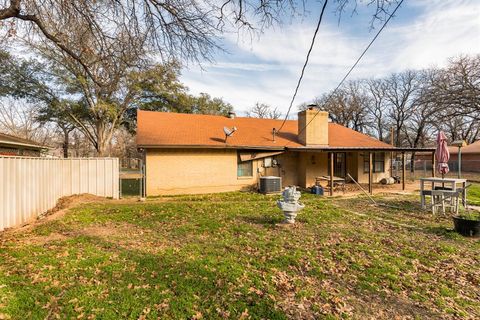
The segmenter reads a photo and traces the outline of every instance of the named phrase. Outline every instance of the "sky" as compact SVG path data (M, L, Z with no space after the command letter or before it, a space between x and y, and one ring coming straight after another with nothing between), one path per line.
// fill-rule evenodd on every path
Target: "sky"
M181 80L188 86L191 92L197 94L205 92L215 97L220 97L234 106L235 111L241 115L258 102L268 104L286 113L302 68L316 25L323 1L309 1L306 16L296 16L280 26L269 28L262 34L254 37L235 34L226 34L220 42L227 52L216 52L214 62L187 66L182 72ZM385 76L393 72L400 72L407 69L415 69L446 66L449 58L463 54L471 55L480 53L480 0L406 0L348 79ZM370 24L372 8L361 6L356 14L346 13L342 15L341 20L335 14L335 3L331 0L328 5L299 91L292 112L296 114L296 106L304 102L309 102L321 94L333 90L377 32L382 24L377 24L373 31Z

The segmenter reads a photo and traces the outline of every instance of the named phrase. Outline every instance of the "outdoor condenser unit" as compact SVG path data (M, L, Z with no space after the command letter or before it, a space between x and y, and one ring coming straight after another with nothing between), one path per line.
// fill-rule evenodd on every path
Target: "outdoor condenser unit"
M271 176L263 176L265 177L260 177L260 183L259 190L260 192L265 194L270 193L274 193L281 192L282 185L281 181L281 177Z

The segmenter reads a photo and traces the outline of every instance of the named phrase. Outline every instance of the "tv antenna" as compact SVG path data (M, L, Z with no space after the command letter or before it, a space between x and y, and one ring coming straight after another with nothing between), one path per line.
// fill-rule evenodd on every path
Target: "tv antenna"
M233 135L233 133L238 129L235 127L231 128L231 129L227 127L224 127L223 130L225 134L225 143L227 142L227 138Z

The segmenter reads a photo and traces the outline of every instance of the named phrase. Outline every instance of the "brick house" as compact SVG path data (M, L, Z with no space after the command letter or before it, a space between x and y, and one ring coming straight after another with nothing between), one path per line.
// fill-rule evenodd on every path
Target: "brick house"
M461 149L462 171L467 172L480 172L480 140L466 146ZM456 168L456 164L458 161L458 147L449 147L450 155L450 161Z
M329 122L328 113L314 109L309 109L298 113L298 120L287 120L282 130L274 133L282 125L282 120L157 112L139 110L137 114L137 147L143 151L146 167L146 192L148 196L170 194L224 192L250 188L258 183L260 176L272 175L281 177L283 186L294 185L305 187L311 187L319 176L344 177L348 174L361 183L375 183L386 177L391 177L391 151L400 152L404 151L364 134L334 123ZM231 137L225 137L223 127L237 128Z
M41 157L41 151L48 149L48 148L37 143L31 140L25 139L10 135L6 134L0 133L0 155L15 156Z

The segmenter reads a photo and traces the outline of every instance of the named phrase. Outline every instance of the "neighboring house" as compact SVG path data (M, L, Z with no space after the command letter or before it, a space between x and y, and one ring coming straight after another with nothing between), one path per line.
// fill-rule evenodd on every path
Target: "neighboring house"
M247 189L257 185L260 176L273 175L282 177L283 186L294 185L305 187L314 185L316 177L329 175L330 160L333 160L334 176L345 177L349 174L360 183L369 183L370 154L372 154L372 182L378 182L383 178L391 176L391 151L404 151L366 135L337 124L329 123L328 113L314 109L309 109L298 113L298 120L287 120L281 132L273 135L273 129L279 130L282 120L171 113L144 111L138 111L137 146L144 150L146 169L146 190L148 195L222 192ZM225 140L224 127L238 129Z
M478 141L461 148L462 172L480 172L480 139ZM450 170L454 172L458 170L458 147L453 146L449 146L450 157L449 162ZM418 152L415 158L416 160L416 165L417 169L423 166L423 161L430 162L431 154L423 152Z
M48 149L48 148L30 140L21 138L6 134L0 133L0 155L19 156L40 157L42 150Z
M477 141L462 148L461 149L461 153L462 171L469 172L469 171L474 172L480 172L480 140ZM455 169L457 168L458 156L458 147L449 146L450 156L450 162L454 162Z

